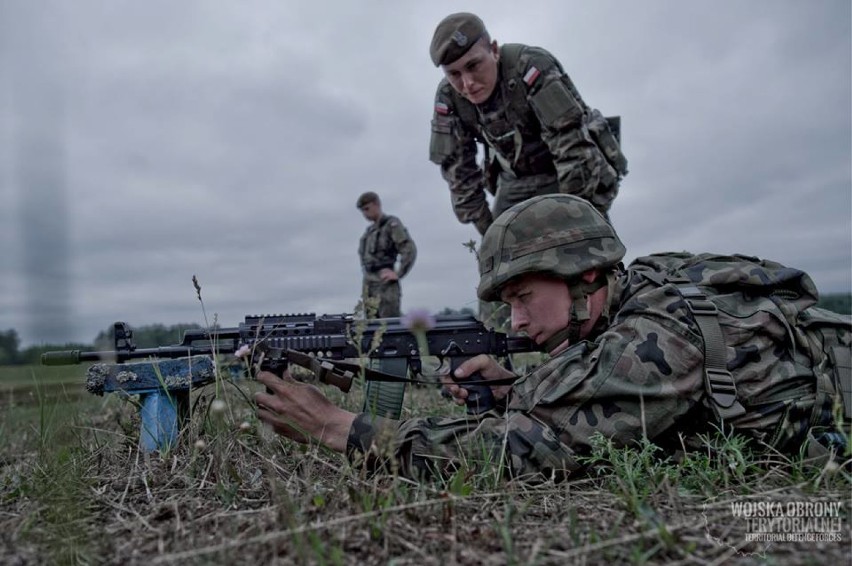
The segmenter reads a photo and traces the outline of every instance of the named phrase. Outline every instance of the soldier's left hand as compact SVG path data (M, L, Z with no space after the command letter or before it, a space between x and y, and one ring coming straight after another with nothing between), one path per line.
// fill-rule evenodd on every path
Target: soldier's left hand
M382 281L387 282L396 281L399 279L397 273L393 269L385 268L379 271L379 275Z
M255 400L258 406L258 417L264 422L270 425L276 433L302 443L317 440L332 449L342 453L345 449L349 431L356 415L336 406L315 386L294 380L286 371L281 378L270 372L260 372L256 379L266 386L267 390L273 393L259 392L255 394Z

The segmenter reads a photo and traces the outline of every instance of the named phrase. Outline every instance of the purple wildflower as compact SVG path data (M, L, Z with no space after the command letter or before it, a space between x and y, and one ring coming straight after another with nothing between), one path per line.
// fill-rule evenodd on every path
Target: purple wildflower
M413 309L401 318L401 324L414 333L425 332L433 328L436 324L435 317L426 309Z

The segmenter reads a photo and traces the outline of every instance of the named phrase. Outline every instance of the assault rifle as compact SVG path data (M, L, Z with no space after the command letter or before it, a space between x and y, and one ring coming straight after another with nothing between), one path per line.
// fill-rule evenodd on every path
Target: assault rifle
M529 338L511 336L488 329L471 315L439 315L423 334L426 339L418 342L417 333L412 331L401 318L359 320L348 314L317 316L312 314L249 316L237 327L187 330L178 345L140 349L136 347L130 327L124 322L114 323L114 351L88 352L77 350L45 352L42 356L43 365L65 365L86 362L101 362L88 371L87 388L95 394L111 391L158 393L180 391L212 381L213 373L209 360L217 355L247 353L248 367L269 371L281 375L291 362L314 372L320 381L348 391L357 376L363 375L366 381L365 409L393 418L399 418L406 382L423 382L421 355L436 356L451 374L464 361L480 354L502 357L515 353L538 351L537 347ZM468 389L467 410L474 415L494 407L494 398L486 382L475 376L462 384ZM151 359L181 360L178 365L165 365L142 371L125 361ZM372 367L345 361L364 357L373 360Z

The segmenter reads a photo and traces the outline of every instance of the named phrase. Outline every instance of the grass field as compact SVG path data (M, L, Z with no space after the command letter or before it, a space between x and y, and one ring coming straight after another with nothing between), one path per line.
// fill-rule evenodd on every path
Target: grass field
M493 470L463 471L441 483L418 484L390 474L370 476L348 466L344 458L317 447L305 447L281 440L259 425L247 400L256 383L225 384L220 390L225 409L210 409L216 389L211 385L193 394L193 412L176 448L168 453L147 455L138 452L139 420L135 400L86 394L82 368L0 368L0 564L591 564L701 564L752 563L783 564L848 564L850 555L850 475L835 466L810 466L778 455L752 454L736 437L708 439L708 449L677 462L663 457L650 445L618 450L602 439L592 458L598 471L573 481L532 485L501 480ZM774 524L772 530L783 534L822 527L821 540L748 540L757 526L736 514L742 505L775 504L786 510L836 509L820 523ZM410 388L403 416L455 412L434 388ZM358 390L345 395L332 388L326 392L343 406L356 411L363 400Z

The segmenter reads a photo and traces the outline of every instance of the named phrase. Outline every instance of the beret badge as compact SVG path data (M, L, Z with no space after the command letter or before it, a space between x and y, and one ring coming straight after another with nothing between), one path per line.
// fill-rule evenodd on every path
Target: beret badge
M459 30L455 30L451 36L454 42L460 47L464 47L469 43L469 38L464 33Z

